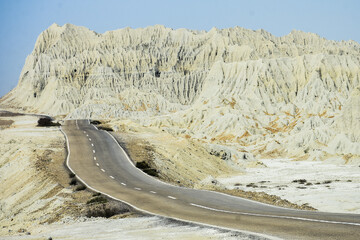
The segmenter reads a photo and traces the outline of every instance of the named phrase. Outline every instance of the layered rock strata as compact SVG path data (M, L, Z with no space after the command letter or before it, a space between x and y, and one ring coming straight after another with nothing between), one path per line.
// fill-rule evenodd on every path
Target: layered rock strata
M65 115L69 118L114 118L133 119L145 126L155 126L179 136L187 135L208 144L210 151L217 151L219 144L230 147L228 154L235 161L265 157L289 157L299 159L341 159L345 162L360 162L360 96L360 44L353 41L329 41L315 34L296 31L282 37L276 37L263 30L253 31L237 27L221 30L214 28L207 32L182 29L175 30L158 25L141 29L127 28L98 34L86 28L68 24L61 26L54 24L38 36L33 52L27 58L17 87L2 99L2 104L22 107L29 111L42 112L54 115Z

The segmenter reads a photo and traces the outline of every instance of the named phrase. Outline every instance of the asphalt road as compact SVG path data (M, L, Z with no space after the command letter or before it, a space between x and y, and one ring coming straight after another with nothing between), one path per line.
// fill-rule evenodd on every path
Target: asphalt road
M342 214L295 210L268 205L249 200L214 192L184 188L167 184L145 174L134 166L127 155L112 135L91 125L88 120L71 120L65 122L62 128L67 138L69 153L67 161L68 167L89 187L112 197L123 201L143 211L167 217L205 224L268 235L288 239L360 239L360 214Z

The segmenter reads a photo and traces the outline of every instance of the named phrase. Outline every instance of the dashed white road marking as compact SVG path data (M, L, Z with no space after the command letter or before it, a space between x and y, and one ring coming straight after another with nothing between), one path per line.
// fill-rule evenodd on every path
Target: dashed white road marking
M99 163L96 163L97 166L99 166Z
M102 168L101 171L105 172L104 168L103 170Z
M108 176L113 179L115 178L112 176Z
M166 196L169 198L174 200L176 199L178 199L172 196Z
M91 141L91 138L89 138L89 141Z
M201 205L200 205L192 203L189 204L196 207L198 207L208 209L209 209L211 208L209 208ZM210 210L216 210L218 209L212 209ZM218 211L219 211L220 210L218 210Z
M126 186L126 184L122 182L121 184L125 186Z
M150 191L150 193L156 194L156 192L154 191Z
M93 142L91 145L94 147L94 146Z
M96 159L98 158L94 157L94 161L98 160Z
M85 133L86 135L86 131L82 131Z
M332 221L320 220L303 218L286 216L268 215L256 214L248 213L236 212L232 212L241 215L245 215L262 216L275 218L294 219L305 221L314 222L320 222L338 224L351 225L360 226L360 223L346 222L340 222ZM72 172L74 172L71 168L69 164L70 155L70 151L69 140L66 134L60 126L61 131L64 133L66 140L68 152L66 160L66 164ZM105 195L111 198L120 201L123 201L103 192L97 190L97 189L93 188L90 186L83 180L79 177L80 181L84 183L88 188L93 190L94 191L100 192ZM206 208L207 208L211 210L218 211L226 212L230 212L230 211L221 210L209 208L201 205L193 204L195 203L191 203L189 204L197 207ZM126 203L138 210L140 210L140 209L128 202L124 201ZM209 226L214 226L212 225L204 224L202 225ZM147 213L151 213L145 210L141 210ZM112 135L107 132L111 137ZM121 184L126 185L125 183L121 183ZM119 144L117 145L121 148ZM181 219L173 218L179 220ZM161 216L163 215L159 215L157 216ZM188 221L191 222L193 221Z
M141 188L134 187L136 188L133 189L140 191L141 191Z
M87 137L90 137L88 136L90 135L86 134Z
M95 153L95 150L93 150L93 153Z

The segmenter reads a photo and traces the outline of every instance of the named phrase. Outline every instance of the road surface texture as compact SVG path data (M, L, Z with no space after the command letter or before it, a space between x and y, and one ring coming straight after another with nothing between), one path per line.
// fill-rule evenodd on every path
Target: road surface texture
M135 167L113 136L109 133L98 129L87 120L70 120L64 122L62 129L67 139L68 151L67 165L76 175L82 181L90 188L127 203L146 212L162 216L188 221L244 231L248 231L266 235L288 239L360 239L360 214L343 214L296 210L278 207L215 192L190 189L167 184L147 175Z

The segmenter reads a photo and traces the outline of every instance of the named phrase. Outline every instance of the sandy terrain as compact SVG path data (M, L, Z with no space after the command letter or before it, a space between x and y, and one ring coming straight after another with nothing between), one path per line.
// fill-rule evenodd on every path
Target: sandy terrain
M251 239L255 240L259 239L269 239L267 238L243 233L227 231L185 224L156 217L141 217L137 218L117 219L89 219L85 221L71 221L64 223L59 223L53 224L39 228L31 236L27 235L3 238L8 240L23 239L48 239L50 236L54 239L66 239L70 240L87 239L127 239L131 240L140 239L183 239L188 240L223 239L227 240L238 239Z
M248 168L246 174L225 178L217 178L218 181L229 189L237 189L248 190L267 193L276 195L299 205L307 204L321 211L332 212L355 213L360 213L360 166L336 164L334 162L298 161L291 161L291 159L261 159L266 167L262 168Z
M284 37L276 37L263 30L256 31L240 28L218 29L214 28L207 32L182 29L175 30L158 25L140 29L126 28L99 34L86 28L68 24L61 26L54 24L40 35L21 72L18 86L0 100L0 104L20 112L47 113L59 118L76 119L90 118L111 119L107 124L113 129L133 160L137 162L145 161L161 180L182 186L215 190L285 207L336 212L360 213L360 58L360 44L353 41L329 41L315 34L293 31ZM43 128L36 127L37 117L6 113L0 115L0 190L0 235L14 235L34 232L43 227L59 234L60 238L67 238L70 226L66 224L51 225L70 216L79 230L79 235L74 234L73 239L87 237L87 228L96 228L96 221L77 222L79 217L102 216L106 208L111 208L113 214L126 213L122 217L133 216L133 211L126 206L115 202L87 203L98 198L70 177L63 164L66 154L63 136L57 127ZM128 221L140 221L139 226L134 232L134 236L144 236L143 225L153 231L148 238L162 238L161 233L175 229L158 219L139 220L135 218ZM121 222L124 232L132 232L125 226L128 220L101 220L101 224L110 228ZM194 230L190 227L177 228L183 239ZM159 222L162 231L157 232ZM146 222L156 222L155 226Z
M63 147L64 141L59 131L54 128L40 128L34 127L38 118L29 116L5 117L1 117L2 122L9 121L13 121L13 123L8 125L1 130L0 139L0 188L4 189L0 194L0 204L1 210L0 215L1 235L14 232L20 229L28 229L34 224L38 224L42 222L51 221L59 211L59 207L68 200L67 195L72 190L63 188L64 181L55 181L56 170L49 172L48 169L63 159L65 152Z
M247 164L242 163L236 164L232 161L213 155L206 143L190 138L184 134L171 134L158 128L152 128L144 127L129 120L122 121L112 121L106 124L116 130L118 138L124 142L124 146L133 160L138 161L148 161L152 167L158 170L160 179L181 186L218 191L270 204L291 208L325 211L331 212L360 213L360 167L354 163L344 164L342 157L338 161L334 158L324 161L312 161L308 160L298 161L290 159L272 159L248 160Z
M157 170L159 179L172 184L197 189L204 189L218 191L266 203L284 207L309 210L315 210L311 206L293 203L283 198L262 192L257 192L250 188L243 191L238 189L234 190L221 183L217 178L226 178L245 174L247 168L252 169L264 168L263 163L255 160L248 160L247 163L235 163L229 159L224 157L225 152L219 151L219 155L213 153L214 148L208 146L203 142L189 138L187 134L177 135L173 135L158 128L150 127L144 127L130 120L118 121L111 121L101 125L116 130L115 135L122 145L126 150L133 161L138 162L145 161L153 168Z
M110 126L118 131L117 137L122 143L130 155L132 160L136 162L147 161L152 166L156 168L162 180L168 182L175 183L182 186L193 187L203 179L210 175L223 176L236 172L233 166L217 157L210 154L202 145L195 141L191 141L187 136L181 137L176 137L157 128L149 128L143 127L131 121L120 121L115 123L111 122Z
M100 196L86 190L79 190L80 184L70 185L71 179L63 164L66 154L64 146L64 138L58 127L36 127L38 118L33 116L13 116L1 114L0 119L0 189L4 189L0 193L0 233L1 239L46 239L51 236L55 239L117 239L121 238L132 239L190 239L259 239L247 233L234 232L187 224L156 217L144 216L123 204L107 200L103 203L95 202L90 204L88 200L95 200ZM106 210L110 210L111 214L110 218L104 218ZM92 216L101 216L96 218Z

